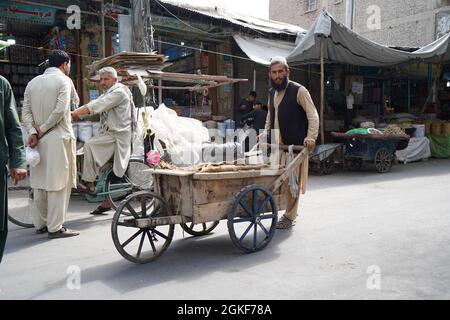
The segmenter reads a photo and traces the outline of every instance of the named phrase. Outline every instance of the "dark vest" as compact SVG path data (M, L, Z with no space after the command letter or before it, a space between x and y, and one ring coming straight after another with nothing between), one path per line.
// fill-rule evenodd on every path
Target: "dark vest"
M302 106L298 104L297 100L298 90L300 89L301 85L295 82L289 81L283 98L278 108L278 119L281 137L284 144L287 145L303 145L304 139L307 137L308 127L307 115ZM272 87L269 92L271 129L274 129L275 119L274 98L276 90Z

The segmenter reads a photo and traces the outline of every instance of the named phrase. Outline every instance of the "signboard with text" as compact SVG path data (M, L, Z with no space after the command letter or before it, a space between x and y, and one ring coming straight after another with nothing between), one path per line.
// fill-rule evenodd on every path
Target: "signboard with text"
M25 22L39 24L50 25L54 25L56 13L56 9L45 7L44 6L25 4L12 2L7 0L2 0L0 3L0 17L3 17L18 20Z

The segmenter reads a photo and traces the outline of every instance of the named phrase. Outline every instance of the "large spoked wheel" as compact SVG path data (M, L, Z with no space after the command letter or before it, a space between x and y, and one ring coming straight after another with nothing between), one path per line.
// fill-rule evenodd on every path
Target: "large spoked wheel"
M17 186L13 185L11 178L8 178L8 196L10 199L10 203L8 211L8 220L12 223L21 227L28 228L33 228L34 224L33 220L34 220L32 209L33 201L33 190L29 184L29 178L19 182Z
M234 245L246 253L256 252L264 248L270 242L274 235L276 228L276 223L278 219L278 213L275 201L270 191L263 187L255 185L250 185L240 191L234 200L228 214L228 228L230 237Z
M219 223L219 221L215 221L213 222L202 223L196 224L192 223L188 224L182 223L180 225L184 231L193 236L201 236L206 235L213 231L217 226Z
M388 150L385 148L379 148L375 154L374 163L376 168L379 173L384 173L389 172L392 166L392 157Z
M353 158L345 160L345 164L346 168L350 171L360 171L363 165L363 160L360 158Z
M120 178L116 177L111 169L106 182L105 189L107 193L107 199L111 204L112 208L116 210L120 206L120 202L124 200L131 193L142 191L151 191L153 188L153 176L146 170L150 168L143 160L135 159L130 159L127 170L124 176Z
M170 215L170 211L166 202L158 195L149 191L142 191L129 195L121 204L114 215L111 227L112 238L115 246L119 253L126 259L132 262L142 264L154 261L166 250L172 241L174 230L174 225L161 225L159 226L149 223L148 218L166 217Z
M34 227L32 210L30 204L33 198L33 189L29 187L13 187L8 189L8 196L13 198L17 201L17 205L9 208L8 213L8 220L14 224L26 228L32 228Z

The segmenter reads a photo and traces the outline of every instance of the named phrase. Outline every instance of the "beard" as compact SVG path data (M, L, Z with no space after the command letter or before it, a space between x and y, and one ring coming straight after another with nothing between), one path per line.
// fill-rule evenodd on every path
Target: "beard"
M273 79L269 80L271 81L271 86L277 91L282 91L286 89L289 79L288 77L285 77L282 82L283 83L279 84L275 83Z

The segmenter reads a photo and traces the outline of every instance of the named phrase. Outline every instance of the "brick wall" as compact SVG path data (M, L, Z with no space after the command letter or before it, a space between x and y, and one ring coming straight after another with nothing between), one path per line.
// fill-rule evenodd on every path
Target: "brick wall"
M396 46L417 47L427 44L435 40L436 28L436 15L441 7L450 4L450 1L445 0L401 0L397 1L385 0L355 0L354 25L353 30L365 37L380 44ZM319 13L321 8L325 7L332 16L339 22L345 23L346 13L346 2L349 0L317 0L317 10L307 13L305 11L304 4L305 0L270 0L269 11L270 9L270 19L281 21L297 25L307 29L310 27ZM374 5L380 7L381 29L368 28L368 20L373 13L367 11L369 7Z

